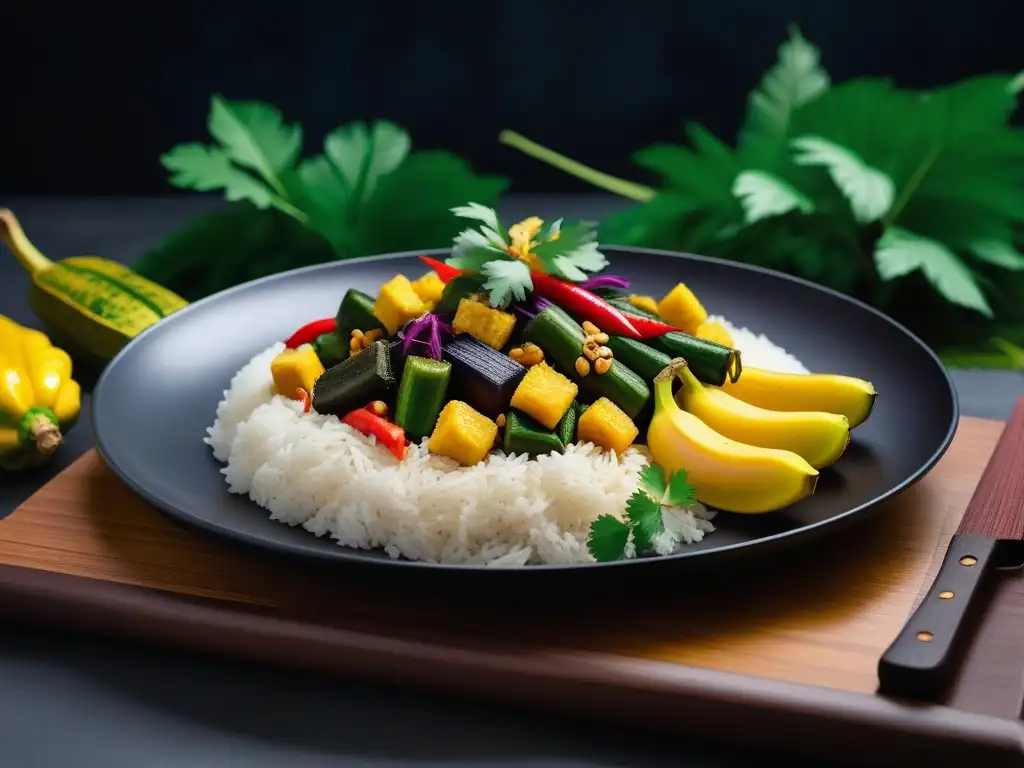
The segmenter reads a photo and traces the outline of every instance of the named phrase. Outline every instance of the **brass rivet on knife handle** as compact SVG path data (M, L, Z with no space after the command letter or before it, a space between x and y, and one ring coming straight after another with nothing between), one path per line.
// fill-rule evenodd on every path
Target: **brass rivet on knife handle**
M948 684L954 672L956 645L972 612L972 601L987 574L999 566L1001 554L1015 548L1005 545L1024 539L1024 398L1020 398L1006 425L976 488L958 529L952 538L935 580L924 598L895 640L878 661L880 692L891 695L919 699L934 699Z

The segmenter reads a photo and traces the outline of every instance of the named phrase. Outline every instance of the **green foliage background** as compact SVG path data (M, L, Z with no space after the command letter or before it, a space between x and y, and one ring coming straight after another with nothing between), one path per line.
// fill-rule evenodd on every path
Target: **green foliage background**
M835 85L821 64L819 51L793 26L775 64L748 98L747 116L733 147L695 123L686 123L687 145L659 144L637 151L633 161L659 178L659 188L608 177L510 131L502 132L502 142L638 203L602 222L601 242L702 253L783 270L864 299L910 326L955 364L1024 366L1024 256L1020 252L1020 226L1024 218L1024 132L1010 124L1024 81L1024 75L985 75L929 91L902 90L885 78L862 78Z
M600 242L694 252L780 269L861 298L907 324L955 365L1024 367L1024 255L1020 252L1024 204L1024 132L1011 124L1024 84L1024 74L990 74L927 91L904 90L885 78L858 78L836 85L822 65L820 52L792 26L776 61L748 97L746 117L733 146L693 122L685 124L686 143L652 145L633 154L635 163L658 180L657 187L611 177L507 130L500 141L636 203L600 223ZM230 205L200 217L166 239L136 266L140 272L193 300L247 280L305 265L372 254L450 246L462 228L452 209L473 202L488 207L508 185L504 178L476 174L463 159L442 151L413 151L409 134L391 122L347 123L324 137L320 154L304 157L302 126L287 123L275 107L259 102L233 102L213 96L208 121L211 144L180 144L161 158L174 186L201 191L221 191ZM516 275L503 275L504 294L514 293Z

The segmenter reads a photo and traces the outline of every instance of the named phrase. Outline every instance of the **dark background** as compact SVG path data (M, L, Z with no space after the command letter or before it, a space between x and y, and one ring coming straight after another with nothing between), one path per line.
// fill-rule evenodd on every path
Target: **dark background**
M513 192L578 192L586 186L496 143L499 130L508 127L611 173L643 179L629 164L628 153L651 142L678 140L683 120L696 119L731 142L745 108L745 95L774 60L790 20L823 52L823 62L836 82L860 75L890 75L906 87L930 87L982 72L1015 72L1024 65L1024 5L1000 0L702 0L501 0L402 2L290 2L195 0L141 4L7 1L0 12L0 58L4 69L0 194L149 194L169 191L158 156L178 142L207 139L205 121L210 93L272 102L305 128L310 153L328 130L350 119L391 118L410 130L416 148L447 148L468 158L478 170L513 178Z

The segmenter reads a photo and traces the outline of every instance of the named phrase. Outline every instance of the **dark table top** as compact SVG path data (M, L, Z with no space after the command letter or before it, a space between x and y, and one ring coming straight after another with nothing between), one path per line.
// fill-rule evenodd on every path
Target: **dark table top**
M402 766L546 766L561 768L592 766L743 766L761 758L719 745L537 715L407 691L53 632L31 631L5 626L0 638L0 762L4 768L198 766L288 766L294 768L347 765ZM196 214L220 204L214 197L187 198L6 200L35 244L51 258L95 254L130 263L164 235ZM1004 419L1024 389L1024 373L960 371L954 373L964 414ZM40 471L14 478L0 476L0 519L93 444L86 419L69 436L58 457ZM517 220L531 214L597 218L620 204L606 197L512 197L499 206L503 216ZM27 278L5 250L0 255L0 312L26 325L39 326L27 304Z

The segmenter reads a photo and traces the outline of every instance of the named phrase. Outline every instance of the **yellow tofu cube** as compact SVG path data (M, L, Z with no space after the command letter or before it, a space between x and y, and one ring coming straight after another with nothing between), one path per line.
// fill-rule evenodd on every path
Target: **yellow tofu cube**
M555 429L579 392L577 384L544 362L531 366L513 394L510 405L533 418L548 429Z
M487 345L499 350L507 344L515 328L516 319L514 315L493 308L484 303L467 299L461 299L451 325L456 333L468 333Z
M658 314L667 322L687 333L694 334L699 326L707 320L707 314L702 304L692 292L684 283L680 282L658 303Z
M731 348L734 346L734 341L728 331L719 322L706 321L699 326L695 334L699 338L718 343Z
M389 335L396 333L406 322L424 314L428 309L407 278L403 275L399 274L383 285L374 305L374 313L387 330Z
M311 396L316 380L326 371L312 345L305 344L295 349L287 349L278 354L271 362L271 372L276 391L283 396L294 399L299 399L296 392L298 388L304 389Z
M492 448L496 439L498 429L497 424L462 401L452 400L446 404L439 416L432 433L428 440L428 449L433 453L453 459L465 466L472 466L485 459Z
M435 271L430 271L412 283L413 290L425 304L434 305L439 301L443 292L445 285Z
M620 456L631 446L640 432L630 417L609 399L602 397L589 406L580 418L577 427L577 437L580 442L590 442L607 450L614 451Z

